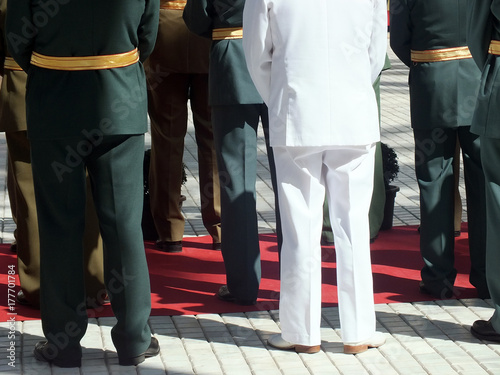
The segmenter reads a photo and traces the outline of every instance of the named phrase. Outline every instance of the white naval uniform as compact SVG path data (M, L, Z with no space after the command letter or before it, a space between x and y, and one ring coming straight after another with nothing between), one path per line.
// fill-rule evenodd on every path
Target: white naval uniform
M270 122L270 141L275 154L284 242L281 255L280 321L283 339L295 344L311 346L320 344L321 294L321 253L320 242L323 202L326 190L336 247L339 308L343 343L356 343L370 338L375 332L375 318L369 242L368 214L373 186L374 156L375 142L380 141L377 103L372 85L384 66L387 43L387 15L386 0L310 0L306 3L298 0L246 0L243 22L243 42L248 68L258 90L269 108Z

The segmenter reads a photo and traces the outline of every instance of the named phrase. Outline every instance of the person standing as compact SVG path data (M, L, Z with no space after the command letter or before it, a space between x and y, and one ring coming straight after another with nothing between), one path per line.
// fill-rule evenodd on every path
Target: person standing
M159 0L95 0L46 4L27 0L9 0L6 27L8 48L17 64L28 74L26 101L28 138L31 146L32 166L40 240L40 296L42 327L46 340L35 344L34 355L36 359L61 367L81 367L82 349L80 342L88 325L83 280L83 245L86 191L86 170L92 183L92 191L104 246L105 284L117 321L111 332L120 365L135 365L159 353L158 340L152 336L148 321L151 308L150 286L141 228L143 181L144 133L147 129L147 98L146 81L142 63L153 49L158 26Z
M498 74L500 57L500 0L473 0L469 2L467 30L467 43L474 60L482 73L472 125L472 132L479 135L481 143L481 157L486 183L486 233L486 277L494 308L493 316L488 320L476 320L471 327L471 333L479 339L500 342L500 280L499 276L500 262L500 232L498 228L500 221L500 170L498 166L500 162L500 112L499 89L500 78Z
M457 139L462 151L464 163L471 268L469 281L476 288L479 298L490 298L485 275L485 255L486 243L484 177L481 162L479 137L471 132L470 128L479 84L480 72L472 59L466 44L466 29L467 2L454 0L391 0L391 26L390 43L393 50L402 62L410 68L409 79L411 122L415 143L415 171L420 192L420 250L424 263L421 273L420 291L440 299L454 296L453 287L457 273L454 264L454 220L455 204L453 168Z
M0 0L0 62L2 69L2 86L0 90L0 131L4 131L7 144L8 163L7 184L9 198L13 219L16 224L14 235L16 241L18 273L21 287L16 296L17 303L38 308L40 296L40 257L38 223L31 167L30 144L27 136L26 123L25 90L27 75L13 59L7 51L4 29L7 9L7 0ZM102 240L100 236L98 224L94 206L90 193L90 188L88 184L84 242L86 291L88 306L99 306L106 300L106 293L104 285Z
M192 32L212 40L209 70L209 99L212 110L212 120L221 191L222 253L226 270L227 285L223 285L216 294L219 299L244 305L255 305L258 294L261 275L260 253L256 205L257 153L257 130L260 119L264 130L273 187L275 187L275 171L272 151L268 145L268 111L250 78L246 65L242 45L242 21L244 0L225 1L221 0L188 0L183 15L186 25ZM281 233L279 221L279 211L276 210L278 249L281 243Z
M181 252L185 221L180 206L183 164L184 139L186 134L188 117L187 104L189 99L193 116L198 153L201 216L205 227L212 238L212 247L219 250L221 241L220 214L220 187L214 148L210 109L208 103L208 66L210 41L192 33L187 28L182 18L182 14L186 1L169 0L160 0L160 20L157 40L154 50L146 63L146 71L148 82L149 115L151 120L151 160L149 182L152 214L159 237L155 246L167 252Z
M385 0L314 0L308 8L309 17L304 17L303 3L298 0L253 0L246 3L243 21L244 29L243 42L248 69L259 92L270 109L270 139L276 163L279 202L283 229L283 242L281 256L280 323L282 333L269 337L268 344L279 349L292 349L297 352L314 353L320 351L321 293L321 237L323 201L326 193L335 240L340 321L345 353L360 353L371 347L378 347L386 341L384 335L376 331L370 252L370 235L368 214L373 190L375 145L380 139L377 103L373 86L384 65L387 43L387 8Z

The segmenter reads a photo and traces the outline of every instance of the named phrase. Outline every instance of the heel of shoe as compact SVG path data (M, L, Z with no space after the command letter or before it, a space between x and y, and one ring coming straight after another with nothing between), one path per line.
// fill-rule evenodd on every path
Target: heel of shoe
M347 354L358 354L364 352L368 350L368 345L344 345L344 353Z
M119 358L119 365L124 366L134 366L138 365L143 362L144 362L146 357L145 354L140 355L135 357L125 358Z
M319 345L313 346L308 346L296 345L295 348L294 348L297 353L302 353L311 354L316 353L320 351L320 347Z

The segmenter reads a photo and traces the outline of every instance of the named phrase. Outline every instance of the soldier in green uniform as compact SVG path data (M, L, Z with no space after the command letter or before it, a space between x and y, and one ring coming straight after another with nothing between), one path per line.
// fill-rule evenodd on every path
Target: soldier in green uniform
M158 342L152 335L148 322L151 306L150 286L141 230L143 179L144 133L147 129L147 106L145 74L141 62L147 58L154 46L158 25L159 0L90 0L86 2L9 0L6 27L8 49L21 68L28 73L26 100L28 138L31 144L32 166L40 240L40 294L42 326L46 340L35 345L34 358L62 367L77 367L81 365L82 355L81 339L85 333L88 321L83 283L83 245L86 191L86 170L89 174L104 247L104 264L105 284L117 321L111 332L120 365L135 365L160 352Z
M469 280L476 289L480 298L489 298L485 274L485 213L484 176L481 165L479 136L469 132L479 84L480 73L470 55L465 39L466 2L454 0L391 0L390 44L397 56L410 68L409 79L411 119L415 143L415 170L420 192L420 212L421 216L420 239L420 250L425 264L421 272L420 290L437 298L449 298L454 294L453 287L457 272L454 266L454 178L453 165L457 136L461 147L464 163L471 267Z
M479 135L481 142L481 155L486 184L487 229L486 248L486 273L489 289L494 306L493 316L488 320L477 320L471 327L472 334L481 339L500 342L500 233L499 229L500 217L500 171L499 167L500 159L500 103L499 88L500 78L498 74L500 53L500 0L472 0L470 3L467 36L468 46L475 61L482 72L476 107L472 124L472 132Z
M220 218L220 187L213 138L210 109L208 103L208 66L210 41L192 33L187 28L182 18L185 0L161 0L160 20L156 47L146 63L148 83L149 114L151 121L151 160L149 182L152 214L159 237L156 246L166 252L177 252L182 250L182 240L184 232L185 220L179 205L181 194L184 142L188 120L187 103L189 99L193 116L198 154L201 217L205 227L212 238L212 248L220 248L221 237Z
M184 19L189 29L195 33L213 40L210 55L209 78L209 101L212 108L212 120L221 191L222 253L226 269L227 285L223 285L216 294L220 299L244 305L254 304L257 298L261 275L260 254L256 206L257 144L257 128L261 118L268 145L268 112L249 75L244 56L242 45L242 19L244 0L225 1L221 0L206 0L194 1L188 0L184 12ZM274 189L275 183L274 160L272 150L268 147L268 157ZM277 224L278 248L281 242L281 231L279 227L279 215L277 211Z
M40 258L38 224L31 167L30 146L27 136L26 125L25 91L27 75L15 62L7 51L4 30L7 0L0 0L0 68L3 79L0 91L0 131L4 131L7 143L8 163L7 185L13 219L17 227L14 234L16 239L18 270L21 288L16 295L18 303L35 307L39 307L40 282ZM91 195L87 195L85 233L84 240L86 293L89 307L100 305L107 295L104 286L102 241L99 232L99 228ZM91 187L88 185L88 194Z

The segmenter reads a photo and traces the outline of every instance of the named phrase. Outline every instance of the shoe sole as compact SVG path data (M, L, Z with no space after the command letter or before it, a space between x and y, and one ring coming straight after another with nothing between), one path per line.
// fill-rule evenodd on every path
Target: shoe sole
M347 354L357 354L362 353L366 351L371 348L377 348L385 343L385 342L380 344L374 345L366 345L368 344L360 345L344 345L344 353Z
M294 352L301 353L312 354L316 353L320 351L320 347L319 345L315 346L309 346L295 345L293 349L296 351Z
M138 365L143 362L144 362L146 358L145 354L142 354L142 355L135 357L123 359L119 359L119 365L124 366L134 366Z
M496 337L495 337L488 335L484 335L480 333L479 333L471 327L471 333L477 338L481 340L489 341L494 342L500 342L500 335Z
M233 303L238 305L247 306L251 306L256 304L256 300L253 301L239 300L231 296L232 297L228 297L224 295L219 295L221 294L217 293L214 295L220 300L226 302Z
M320 345L315 346L311 346L295 345L287 347L282 347L276 346L268 342L269 346L276 349L285 350L293 350L297 353L301 353L312 354L316 353L320 351Z
M364 352L368 350L368 345L344 345L344 353L347 354L358 354Z
M160 352L160 348L158 344L157 344L158 346L157 350L153 352L148 347L148 350L144 353L140 355L135 357L123 358L118 358L119 360L119 365L124 366L136 366L145 361L145 359L157 356ZM152 337L152 341L154 339L157 343L157 339L153 338Z
M81 367L81 363L82 363L81 359L77 360L51 360L47 358L40 353L36 350L33 351L33 352L35 359L41 362L43 362L48 363L61 368L74 368Z

